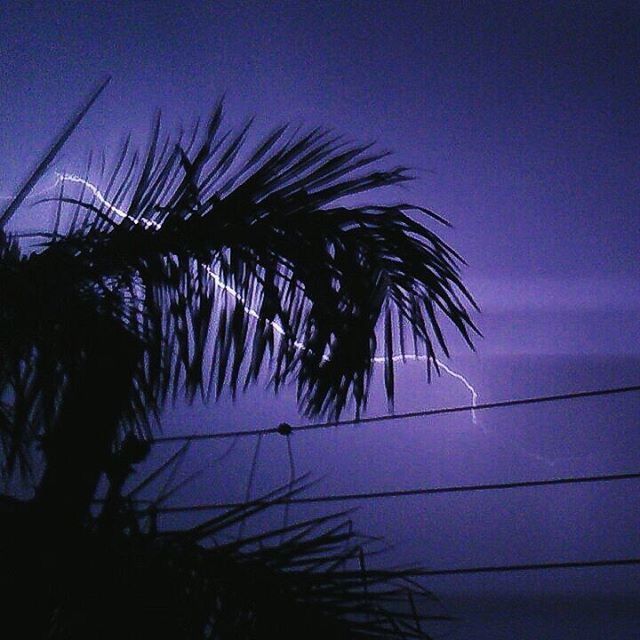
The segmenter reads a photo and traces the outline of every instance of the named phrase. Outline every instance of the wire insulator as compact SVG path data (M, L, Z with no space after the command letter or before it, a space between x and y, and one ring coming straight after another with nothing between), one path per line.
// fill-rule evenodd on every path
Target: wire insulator
M276 429L278 433L284 436L288 436L292 433L293 429L291 425L285 422L283 422L278 425L277 429Z

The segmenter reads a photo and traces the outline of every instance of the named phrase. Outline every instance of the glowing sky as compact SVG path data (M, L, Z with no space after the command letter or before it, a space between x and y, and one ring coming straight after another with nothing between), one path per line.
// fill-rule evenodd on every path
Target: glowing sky
M56 3L13 1L0 5L0 193L10 193L90 87L108 72L114 81L56 162L55 170L81 174L89 148L113 150L128 130L143 144L155 109L161 108L169 127L205 116L223 91L233 123L255 114L259 131L281 122L330 126L358 141L373 141L394 151L399 162L416 168L417 179L402 196L444 214L455 226L445 237L470 263L463 275L483 309L477 356L457 344L452 364L477 386L483 400L637 383L640 372L640 188L640 82L640 11L636 3L360 2L180 2ZM505 481L562 475L632 471L640 467L639 399L630 397L484 414L474 426L467 416L294 438L297 468L326 476L321 492ZM621 483L614 486L522 492L518 494L395 501L362 507L355 520L362 530L387 534L399 559L441 567L640 554L637 485ZM456 638L504 640L579 636L583 639L634 639L638 622L629 603L637 596L638 571L618 570L438 580L428 583L465 622ZM281 421L299 422L291 396L274 399L258 388L234 406L226 399L216 407L177 407L167 415L167 431L271 427ZM451 377L427 387L420 363L407 363L397 375L399 411L468 402L469 392ZM183 503L210 500L223 485L231 500L243 494L253 443L239 444L223 465L213 466ZM264 441L258 486L288 478L284 443ZM32 229L48 220L42 211L25 208L16 216L15 227ZM211 459L224 446L208 445L192 453L192 465ZM374 393L370 412L385 411L380 392ZM227 480L236 472L237 490Z

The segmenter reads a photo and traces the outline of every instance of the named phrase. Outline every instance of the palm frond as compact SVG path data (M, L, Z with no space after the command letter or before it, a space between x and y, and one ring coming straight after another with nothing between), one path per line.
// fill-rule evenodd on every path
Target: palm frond
M18 622L25 637L67 638L152 637L180 639L243 640L273 638L319 638L372 639L431 638L426 629L451 620L434 595L412 579L415 569L371 569L366 565L381 551L375 539L357 534L345 512L313 516L283 527L262 526L239 538L232 533L310 486L302 477L291 486L279 487L253 500L192 526L173 531L147 522L154 512L154 504L141 508L128 494L122 497L120 512L105 502L103 510L83 529L60 537L48 529L43 537L42 520L22 502L3 500L0 505L6 518L0 534L0 559L13 588L6 590L3 624ZM183 455L179 452L153 471L154 480L171 473L171 465Z
M307 481L300 478L293 488L281 487L247 503L187 529L143 532L146 515L153 505L137 512L140 526L128 528L128 535L114 538L98 552L92 542L92 554L108 554L111 568L91 577L84 587L103 581L99 607L112 606L112 633L123 633L114 625L133 624L149 633L158 621L149 619L160 601L183 626L179 632L172 626L172 637L240 638L389 638L430 638L422 626L452 620L449 616L437 609L438 601L432 594L410 578L411 572L406 570L369 570L365 560L377 552L369 548L373 539L358 535L344 512L312 517L284 527L269 528L237 538L225 534L309 487ZM108 591L115 571L126 573L126 592L116 596ZM82 601L74 594L65 599L67 610L60 611L60 623L75 616L71 607ZM168 585L169 580L172 586L169 594L158 600L161 585ZM135 607L128 603L125 594L136 588ZM89 620L99 617L97 611L88 616ZM168 465L164 464L157 471L168 471ZM89 570L94 572L96 563L94 559ZM100 536L100 525L93 535Z
M33 189L37 181L41 178L73 132L97 100L111 80L109 75L97 87L86 100L76 115L72 117L55 139L44 156L29 175L15 197L11 199L0 215L0 231L4 230L7 224Z
M306 413L340 415L352 398L358 411L365 405L372 373L372 359L380 339L377 326L385 318L383 341L387 353L409 333L420 350L434 363L438 349L448 354L442 323L451 323L471 347L476 328L466 308L476 306L459 278L460 257L433 232L415 220L417 216L443 221L429 210L408 203L345 205L344 197L374 198L386 188L411 179L405 167L378 167L387 154L373 153L368 146L349 145L325 130L296 135L283 126L246 151L247 126L234 135L221 134L222 105L213 114L203 139L186 150L161 139L158 121L145 159L133 172L120 173L126 163L121 155L107 184L117 194L114 201L66 197L65 205L83 208L92 223L47 246L47 253L72 256L95 283L111 282L112 291L127 289L129 321L153 338L143 380L160 398L183 389L189 394L238 389L268 372L275 390L290 382L296 383L301 407ZM387 357L385 377L387 396L393 400L393 360ZM171 362L170 373L161 365Z

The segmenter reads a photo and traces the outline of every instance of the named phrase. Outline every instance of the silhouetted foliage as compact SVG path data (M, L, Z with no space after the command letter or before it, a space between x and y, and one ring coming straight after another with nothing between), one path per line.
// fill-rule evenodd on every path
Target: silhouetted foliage
M86 528L60 537L38 528L38 521L27 509L14 509L0 535L0 551L6 592L3 622L9 629L14 622L25 637L61 639L108 638L236 639L241 638L430 638L422 628L422 623L451 620L440 609L436 599L400 571L379 571L366 569L364 547L372 541L355 534L344 513L318 517L261 533L233 536L238 525L305 488L299 480L294 487L278 490L187 529L157 531L152 504L140 512L123 500L117 519L94 518Z
M161 136L158 120L143 161L125 145L112 173L101 181L105 186L102 199L83 187L73 198L63 190L54 199L63 221L37 251L21 253L9 235L1 238L3 365L0 396L28 400L29 411L13 411L9 460L13 462L24 437L39 430L53 430L66 389L81 369L88 334L112 325L142 345L126 372L130 392L121 418L141 430L170 393L219 393L251 383L264 369L276 390L289 381L296 383L302 410L309 413L339 414L352 397L358 410L365 404L378 340L375 327L384 320L383 353L403 348L407 331L418 349L434 360L437 347L448 353L440 322L448 318L469 343L474 326L462 302L470 299L459 278L456 253L409 214L416 213L442 221L424 208L408 204L347 206L344 196L366 195L410 179L404 167L377 168L386 154L372 153L368 146L351 145L329 132L290 133L287 127L278 128L250 151L243 151L248 126L237 133L223 132L222 108L219 104L199 140L196 131L190 141ZM387 395L393 396L393 360L385 363ZM259 319L246 313L246 304L256 310ZM235 297L220 286L234 288Z
M32 504L2 502L14 523L3 532L3 560L24 578L24 595L33 587L33 628L51 638L92 637L252 638L283 637L425 637L415 616L393 608L400 590L387 584L389 574L339 568L361 547L338 548L353 538L331 518L313 520L231 543L221 543L216 534L265 508L252 503L195 527L175 532L143 531L133 506L119 500L130 456L133 463L146 454L134 444L148 436L168 398L234 394L266 374L274 390L295 383L302 412L338 416L352 399L357 413L366 405L381 321L384 354L405 353L406 338L437 367L436 350L448 353L441 323L448 320L469 344L475 328L465 306L474 304L458 276L459 255L415 218L445 222L431 211L411 204L349 204L411 179L406 168L380 166L387 155L350 143L328 131L296 132L282 126L248 149L249 124L236 133L223 130L223 104L218 105L203 131L196 126L190 138L164 136L157 118L146 154L140 155L125 144L110 173L100 172L101 191L90 183L91 172L61 180L59 195L44 200L57 208L54 228L30 235L42 239L36 248L10 233L7 224L102 88L69 124L0 218L0 435L5 478L19 473L37 481L36 446L42 450L45 468ZM113 489L99 518L89 513L101 473L107 473ZM387 357L384 379L387 397L393 401L393 358Z

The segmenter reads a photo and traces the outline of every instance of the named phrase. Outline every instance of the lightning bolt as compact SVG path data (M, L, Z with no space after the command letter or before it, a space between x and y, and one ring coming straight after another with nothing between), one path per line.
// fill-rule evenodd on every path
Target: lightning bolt
M205 266L205 270L218 288L224 291L239 302L247 315L257 320L262 319L259 313L249 305L243 297L234 289L222 281L217 273L208 266ZM476 407L478 403L479 396L475 388L464 375L452 369L440 360L435 357L435 364L450 376L464 385L471 395L471 403L472 407ZM394 362L415 361L428 361L427 355L407 354L403 355L395 355L390 359ZM286 335L285 329L276 321L266 320L276 332L283 336ZM309 351L309 349L303 342L295 341L293 344L297 350ZM388 358L383 356L373 357L372 362L377 364L387 362ZM472 421L474 425L478 424L477 417L477 412L472 408L471 413ZM322 360L326 362L329 361L329 357L323 354Z
M162 225L154 221L140 218L136 219L107 199L101 190L94 184L88 180L76 174L55 172L56 179L53 184L37 194L32 194L32 198L43 194L53 189L62 182L67 182L80 185L89 190L100 203L119 217L141 225L145 228L151 228L160 229ZM239 292L224 282L216 272L209 266L203 265L207 274L218 288L239 302L248 316L258 320L263 320L258 311L251 307ZM438 359L435 359L437 366L454 379L460 382L471 393L471 403L474 408L477 404L479 396L476 390L465 376L454 370ZM405 354L392 356L392 362L417 361L428 361L427 356L412 354ZM275 331L282 336L287 336L284 327L274 320L266 320ZM293 346L298 350L309 351L309 347L300 341L294 341ZM373 357L372 363L383 363L387 362L387 357ZM471 409L472 423L477 425L477 417L475 409ZM321 359L326 362L330 358L324 354Z
M213 281L216 286L235 299L239 302L248 316L258 320L263 320L258 311L251 307L243 297L234 289L222 281L218 274L210 266L203 265L207 274ZM279 335L286 336L286 332L283 326L277 322L267 319L266 321ZM298 350L311 351L303 342L295 341L292 345ZM329 357L322 355L323 361L328 361Z
M67 182L80 184L87 188L101 204L105 206L119 217L123 219L127 219L135 224L140 224L146 228L153 227L157 229L161 229L161 224L151 220L143 219L135 219L124 211L108 200L106 198L99 188L89 181L75 174L60 173L56 171L56 180L54 186L62 182Z
M262 319L259 313L247 303L245 299L234 289L222 281L218 274L209 266L205 266L205 270L218 288L224 291L240 303L248 316L252 317L257 320ZM473 407L477 406L479 398L477 391L465 376L451 368L436 357L435 361L438 367L445 371L448 375L462 383L471 395L471 403ZM427 355L407 354L403 355L395 355L390 359L394 362L415 361L428 361ZM266 320L276 332L283 336L287 335L285 330L277 321ZM299 350L309 351L309 348L302 342L297 341L292 344ZM387 362L388 358L379 356L371 359L375 364ZM477 424L477 412L472 408L471 413L473 424ZM326 362L329 361L329 356L323 355L322 360Z
M472 407L471 411L473 425L478 424L477 417L477 413L475 409L478 403L479 395L474 387L464 375L454 370L437 358L434 358L435 364L451 377L460 382L469 392L471 396L471 403ZM411 354L405 354L403 355L395 355L391 357L392 362L417 361L428 362L429 358L425 355ZM373 363L384 363L388 361L388 357L380 356L372 359Z
M43 195L49 192L62 182L67 182L80 185L89 190L100 203L122 219L126 219L137 225L141 225L145 228L161 229L161 224L147 219L136 219L107 199L103 192L94 184L88 180L76 174L55 172L56 179L51 185L28 197L32 199ZM257 320L264 320L239 292L224 282L216 272L209 266L203 265L207 274L219 289L235 299L242 307L247 315ZM476 407L479 400L479 394L471 382L461 373L451 368L447 364L436 358L435 362L441 370L464 386L470 395L472 407ZM576 458L592 457L593 453L586 456L574 456L570 458L550 458L522 447L518 443L511 442L511 446L529 458L553 467L560 461L567 461ZM414 361L427 363L428 359L426 355L413 354L393 355L391 361L396 362ZM284 327L274 320L266 320L274 330L283 337L287 335ZM295 341L293 345L295 349L308 351L309 347L299 341ZM372 363L383 364L387 361L387 357L381 356L372 357ZM471 408L471 418L474 425L479 424L476 410ZM13 196L1 196L2 200L11 199ZM328 361L329 357L323 354L322 361ZM483 433L489 433L481 424Z

